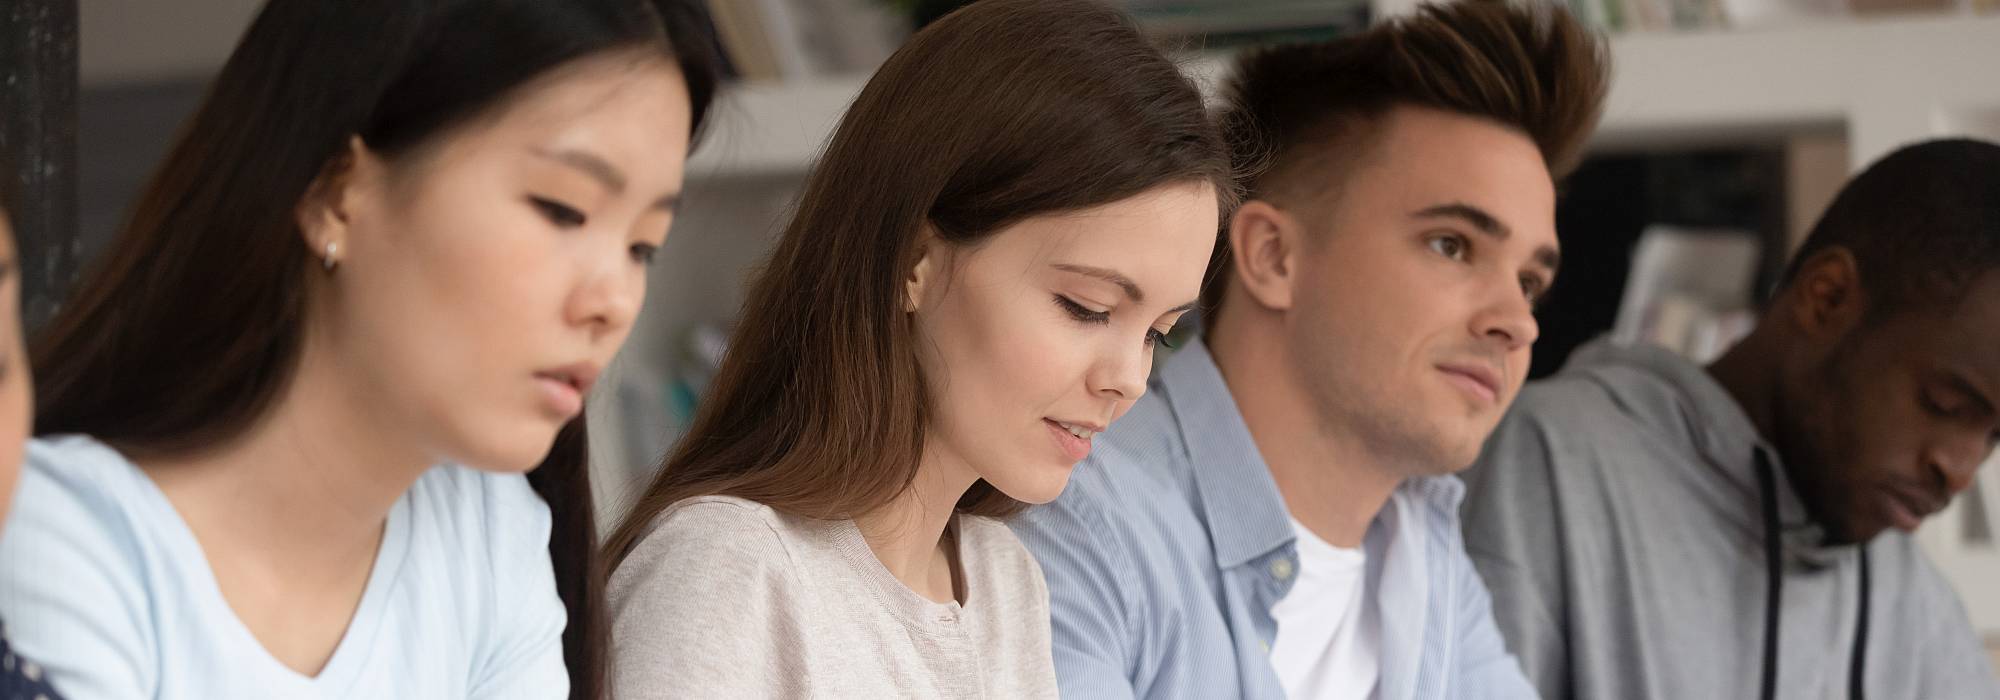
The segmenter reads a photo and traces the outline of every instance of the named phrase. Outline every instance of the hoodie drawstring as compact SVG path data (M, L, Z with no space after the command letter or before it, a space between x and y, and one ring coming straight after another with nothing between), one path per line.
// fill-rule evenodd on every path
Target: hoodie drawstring
M1778 512L1775 474L1764 451L1758 448L1754 453L1762 505L1765 535L1767 582L1763 671L1760 696L1766 700L1775 700L1778 672L1779 628L1783 580L1781 529ZM1860 578L1857 627L1850 654L1849 700L1864 700L1865 654L1869 623L1870 567L1867 550L1864 545L1859 547Z

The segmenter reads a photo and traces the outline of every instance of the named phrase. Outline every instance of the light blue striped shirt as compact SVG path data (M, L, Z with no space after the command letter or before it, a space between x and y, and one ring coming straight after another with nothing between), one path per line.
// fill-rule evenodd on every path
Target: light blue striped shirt
M1290 590L1298 562L1288 511L1217 367L1198 341L1171 358L1132 411L1094 441L1093 455L1077 468L1063 496L1016 519L1014 527L1046 572L1051 596L1054 656L1061 693L1067 698L1284 698L1284 692L1267 656L1277 628L1270 609ZM1463 548L1457 515L1464 486L1453 476L1411 479L1396 490L1365 536L1372 595L1381 619L1379 698L1534 698L1535 692L1507 650L1491 615L1489 596Z

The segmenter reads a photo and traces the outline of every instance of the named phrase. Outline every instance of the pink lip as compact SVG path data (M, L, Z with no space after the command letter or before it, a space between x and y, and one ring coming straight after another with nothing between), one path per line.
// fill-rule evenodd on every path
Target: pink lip
M582 362L537 372L534 376L540 386L545 405L554 413L567 417L577 415L583 409L583 398L594 384L601 370L594 363Z
M1091 450L1091 441L1080 438L1070 432L1056 421L1051 419L1044 419L1044 423L1050 432L1058 447L1062 452L1072 463L1079 462L1088 457ZM1099 429L1079 423L1077 425L1091 428L1094 432Z
M1436 367L1445 374L1449 380L1488 404L1498 404L1499 383L1498 372L1484 366L1469 364L1441 364Z

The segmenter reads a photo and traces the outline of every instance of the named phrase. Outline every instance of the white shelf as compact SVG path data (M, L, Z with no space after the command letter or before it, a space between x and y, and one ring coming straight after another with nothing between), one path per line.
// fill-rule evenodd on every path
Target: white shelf
M1644 34L1618 36L1611 41L1614 78L1597 144L1614 146L1690 140L1724 141L1803 128L1846 128L1849 134L1853 164L1864 164L1902 143L1947 132L1963 110L2000 114L2000 17L1955 17L1864 19L1777 29ZM867 79L863 75L804 84L739 86L720 104L709 141L689 166L695 179L802 173L817 156L840 117ZM1210 89L1225 68L1223 57L1208 57L1190 62L1188 71Z

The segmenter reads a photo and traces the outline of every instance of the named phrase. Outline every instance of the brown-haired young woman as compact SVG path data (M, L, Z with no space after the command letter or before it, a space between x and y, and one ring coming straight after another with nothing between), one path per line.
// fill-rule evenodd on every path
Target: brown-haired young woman
M1086 0L985 0L956 12L920 32L875 75L844 118L745 308L730 351L693 427L611 541L612 687L620 697L1043 697L1055 694L1045 585L1036 564L996 517L1054 498L1099 432L1143 393L1155 343L1193 305L1230 182L1227 152L1194 86L1118 13Z

